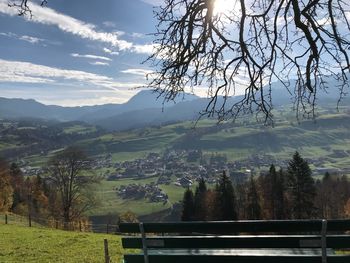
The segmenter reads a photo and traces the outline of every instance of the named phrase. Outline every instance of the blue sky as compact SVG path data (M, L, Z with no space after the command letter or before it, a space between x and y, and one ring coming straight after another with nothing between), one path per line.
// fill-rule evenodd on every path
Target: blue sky
M47 6L43 8L33 2L31 6L33 17L19 17L15 8L8 7L8 0L0 0L0 96L11 98L33 98L43 103L69 106L102 104L107 103L123 103L139 91L135 88L145 84L145 74L151 70L148 66L140 63L152 52L152 37L148 34L155 31L155 20L153 16L153 5L159 4L160 0L49 0Z

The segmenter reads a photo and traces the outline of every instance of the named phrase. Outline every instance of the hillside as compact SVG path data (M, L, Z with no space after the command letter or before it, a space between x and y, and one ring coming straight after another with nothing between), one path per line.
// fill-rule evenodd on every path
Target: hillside
M314 176L321 176L327 171L350 175L350 114L348 106L340 107L340 114L328 107L321 108L322 115L315 120L305 120L297 124L288 109L277 111L275 127L266 127L249 118L238 119L236 123L227 122L219 125L213 120L203 120L195 124L190 121L132 129L126 131L112 132L81 122L53 122L29 119L18 121L2 121L0 125L0 155L10 160L16 161L27 175L39 174L50 156L68 145L75 144L81 146L88 154L94 162L94 170L96 174L101 175L103 179L96 189L101 204L90 212L91 216L103 216L110 213L117 214L130 210L142 216L167 209L182 198L184 188L175 184L185 174L196 176L201 175L200 166L206 166L208 176L213 179L216 170L221 171L229 166L232 173L246 175L247 169L256 174L266 170L271 163L285 167L296 149L309 162ZM151 202L144 199L124 199L117 195L116 188L132 185L143 185L157 183L162 174L167 174L170 180L159 184L159 188L168 196L168 202ZM215 166L210 164L213 156L224 156L225 163ZM171 161L176 157L177 165L162 171L169 163L165 153L172 154ZM202 160L189 161L189 155L194 151L200 152ZM143 172L142 165L148 163L153 167L146 167L151 172ZM152 158L148 159L151 153L158 158L156 163Z
M133 127L139 127L149 123L153 119L149 119L145 124L144 122L138 123L136 119L129 121L127 117L134 113L141 112L145 110L151 111L159 116L162 112L162 109L171 108L177 104L175 102L163 103L164 102L162 98L157 99L157 95L148 90L142 90L125 103L121 104L110 104L90 106L70 107L65 107L53 105L46 105L31 99L16 99L0 98L0 118L14 120L14 119L31 118L46 120L67 121L84 121L93 124L98 124L108 129L123 130ZM182 97L179 95L175 101L179 104L195 100L203 101L194 95L185 93ZM184 119L181 115L179 120L186 120L193 117L193 111L198 109L195 107L186 114ZM118 121L119 125L110 126L110 118L122 119L122 123ZM168 118L165 115L161 118Z
M103 241L106 237L109 242L109 251L112 262L121 262L123 253L120 237L115 235L108 235L88 233L69 232L60 230L55 230L44 228L28 227L12 225L6 225L0 224L0 262L19 262L34 263L38 262L43 263L49 262L82 263L104 262L104 246Z
M78 143L83 146L93 155L108 152L112 154L115 160L122 159L126 156L133 158L137 158L148 152L159 152L169 148L187 150L193 149L200 150L207 154L216 153L226 154L229 160L241 160L250 158L254 155L268 155L277 160L287 160L296 149L309 159L315 161L315 165L328 166L341 168L350 167L348 145L350 145L350 114L326 114L315 121L305 121L299 124L283 120L277 122L274 128L262 126L253 122L251 123L235 124L229 123L218 125L213 121L202 121L193 129L194 123L186 122L152 128L140 129L124 132L106 134L94 139L87 139Z

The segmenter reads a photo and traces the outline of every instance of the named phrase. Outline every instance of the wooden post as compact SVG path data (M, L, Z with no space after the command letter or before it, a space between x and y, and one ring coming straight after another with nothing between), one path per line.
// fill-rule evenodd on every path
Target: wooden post
M29 227L33 226L32 225L31 219L31 215L29 212L28 217Z
M58 229L58 221L56 219L55 222L56 229Z
M108 240L106 239L104 239L104 249L105 259L105 263L110 263L110 260L108 248Z
M82 227L80 219L79 222L79 231L82 232Z
M5 224L8 224L8 217L6 213L5 216Z

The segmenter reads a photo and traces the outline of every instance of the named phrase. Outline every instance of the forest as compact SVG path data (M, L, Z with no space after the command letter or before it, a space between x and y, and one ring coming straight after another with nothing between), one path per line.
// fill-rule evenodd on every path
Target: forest
M185 191L182 203L183 207L181 218L184 221L228 220L289 219L304 219L321 218L330 219L345 218L350 216L350 183L347 176L332 175L326 172L322 179L315 180L312 176L311 170L307 162L302 158L298 152L295 152L286 169L280 168L278 171L272 163L268 172L264 173L257 177L250 176L250 178L242 182L233 183L225 170L213 188L208 187L204 179L200 180L194 192L189 188Z

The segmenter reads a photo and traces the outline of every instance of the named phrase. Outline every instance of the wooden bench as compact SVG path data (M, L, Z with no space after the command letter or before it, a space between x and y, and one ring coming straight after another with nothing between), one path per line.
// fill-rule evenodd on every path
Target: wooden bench
M142 253L124 255L124 263L131 263L221 263L227 262L240 263L257 263L261 262L274 263L350 263L350 254L336 252L336 250L345 250L350 248L350 236L345 232L350 230L350 220L275 220L271 221L235 221L213 222L187 222L165 223L124 223L120 225L120 232L138 234L138 236L126 236L122 238L123 248L141 248Z

